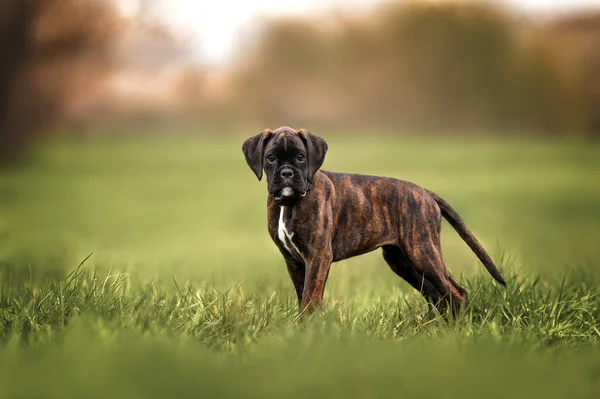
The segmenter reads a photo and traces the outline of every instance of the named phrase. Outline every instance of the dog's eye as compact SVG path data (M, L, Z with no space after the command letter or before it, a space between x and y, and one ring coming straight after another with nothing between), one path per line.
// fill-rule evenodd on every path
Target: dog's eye
M305 160L305 156L302 154L297 154L296 158L298 162L303 162Z
M275 155L271 154L270 153L267 157L267 161L270 163L274 163L276 160L276 159Z

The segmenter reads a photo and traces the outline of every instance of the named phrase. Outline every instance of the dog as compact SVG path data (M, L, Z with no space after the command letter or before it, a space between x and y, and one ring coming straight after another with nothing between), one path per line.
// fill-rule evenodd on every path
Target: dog
M311 313L322 304L323 295L331 264L382 248L383 258L394 272L422 294L429 304L444 312L449 306L454 314L469 304L467 291L450 276L443 261L440 237L442 216L447 220L476 255L494 279L505 287L506 283L490 257L453 208L438 195L411 182L387 177L332 172L321 170L328 148L325 140L303 129L296 130L286 125L275 130L268 129L244 141L242 148L247 163L260 182L266 172L268 192L267 207L269 234L283 256L297 295L300 312Z

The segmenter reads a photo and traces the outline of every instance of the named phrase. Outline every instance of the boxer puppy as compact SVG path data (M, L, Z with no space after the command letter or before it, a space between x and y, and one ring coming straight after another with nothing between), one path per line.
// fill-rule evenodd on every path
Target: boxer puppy
M393 178L333 172L320 170L328 148L324 140L302 129L298 130L285 126L272 131L268 129L246 140L242 147L247 163L260 181L266 172L268 193L267 207L269 234L283 256L297 294L300 311L311 312L321 304L331 263L373 251L382 247L383 258L394 272L422 294L428 302L443 312L449 305L454 313L468 304L468 292L449 275L443 260L440 239L442 216L449 222L480 260L494 279L503 285L507 285L490 257L453 208L436 194L413 183Z

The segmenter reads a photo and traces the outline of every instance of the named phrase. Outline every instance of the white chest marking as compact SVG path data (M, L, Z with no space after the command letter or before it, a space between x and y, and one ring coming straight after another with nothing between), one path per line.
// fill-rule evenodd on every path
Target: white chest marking
M285 207L281 205L280 210L280 216L278 226L278 237L286 249L290 254L295 255L292 249L294 250L296 254L300 255L300 252L292 240L294 233L288 230L287 229L284 220Z

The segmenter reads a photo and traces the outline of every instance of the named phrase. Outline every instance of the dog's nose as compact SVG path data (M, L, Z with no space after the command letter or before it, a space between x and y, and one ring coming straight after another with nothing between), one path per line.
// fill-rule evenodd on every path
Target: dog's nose
M285 169L281 170L280 174L282 178L286 178L289 179L289 178L293 177L294 173L293 170L292 170L288 168L283 168Z

